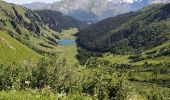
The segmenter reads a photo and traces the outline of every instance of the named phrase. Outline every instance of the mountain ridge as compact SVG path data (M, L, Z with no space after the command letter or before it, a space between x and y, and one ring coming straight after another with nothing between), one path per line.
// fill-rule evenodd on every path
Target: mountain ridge
M61 1L55 2L51 4L47 5L49 6L44 7L44 9L49 9L58 11L64 13L66 15L68 15L80 20L85 21L89 21L96 22L103 19L110 17L115 16L119 14L125 13L130 11L139 9L140 8L144 6L139 4L141 3L137 4L141 6L139 7L133 7L131 3L119 2L110 1L104 0L71 0L73 1L67 0L63 0ZM29 8L31 9L31 7L27 7ZM86 17L83 16L86 15ZM26 7L28 6L24 6Z
M61 12L66 15L72 16L73 17L79 20L83 21L92 22L94 23L106 18L115 16L121 14L126 13L131 11L135 11L141 8L150 4L162 2L165 3L170 1L166 0L162 0L164 1L156 0L60 0L62 1L55 2L51 4L47 4L49 5L43 7L44 10L45 9L49 9ZM30 7L23 5L24 6L30 8L28 9L32 9L35 7L31 7L31 4ZM86 17L83 16L87 15L86 16ZM42 9L42 8L38 8L41 9Z
M72 17L68 16L65 15L57 11L47 10L35 10L36 13L40 15L44 23L48 25L48 27L54 30L55 31L61 32L63 30L67 30L71 28L78 28L76 29L80 30L88 26L88 24L84 22L78 20Z
M101 29L97 26L98 24L91 27L98 27L96 28L86 29L78 33L78 37L77 43L81 46L90 50L97 51L110 51L114 53L119 53L121 54L133 52L141 52L151 48L155 46L157 46L169 40L169 31L168 33L169 22L168 18L170 17L170 14L168 10L170 9L170 4L154 4L152 5L144 8L138 11L137 11L135 16L131 16L129 20L126 22L122 24L118 27L117 28L113 28L113 27L106 32L102 31L98 33L97 31ZM100 28L105 26L114 24L114 22L109 22L113 24L109 24L107 23L101 24L102 23L104 22L102 21L98 23L103 26L100 26ZM86 39L86 37L89 37L92 36L90 40ZM117 17L113 17L112 20L116 18ZM110 20L108 19L107 19L103 21ZM107 29L108 28L104 29L107 30Z

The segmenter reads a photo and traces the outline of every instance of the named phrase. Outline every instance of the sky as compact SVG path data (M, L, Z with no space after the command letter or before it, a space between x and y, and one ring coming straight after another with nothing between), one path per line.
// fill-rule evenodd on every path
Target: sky
M61 1L59 0L2 0L4 1L17 4L22 4L34 2L39 2L52 3L57 1ZM135 1L143 1L141 0L107 0L110 1L121 2L119 1L123 2L132 3ZM152 3L166 2L170 2L170 0L147 0L150 1Z
M34 2L39 2L52 3L57 1L61 1L59 0L2 0L4 1L17 4L22 4ZM123 0L122 1L132 3L137 0ZM121 0L107 0L109 1L113 1L118 2L116 1L120 2Z
M59 0L2 0L4 1L17 4L22 4L34 2L39 2L52 3L57 1Z

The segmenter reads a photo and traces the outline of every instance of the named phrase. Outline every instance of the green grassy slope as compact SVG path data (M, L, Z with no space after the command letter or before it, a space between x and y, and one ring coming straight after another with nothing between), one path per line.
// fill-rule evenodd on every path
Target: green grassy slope
M45 25L40 16L36 13L30 10L18 5L6 3L7 2L0 1L0 29L7 32L9 34L14 38L18 40L29 47L40 53L47 52L53 52L55 51L54 48L56 44L55 40L60 38L57 35L58 33L50 29L49 29L47 25Z
M34 60L34 61L40 57L41 56L34 51L24 45L18 41L14 39L6 33L2 31L0 31L0 64L7 64L15 62L17 63L21 63L23 64L25 60L29 59Z
M1 91L0 94L0 100L61 100L59 99L66 100L90 100L91 98L87 96L73 95L75 94L69 95L69 96L58 99L58 96L51 93L51 94L46 91L39 92L37 91L31 90L33 91L19 91L21 92L15 91Z
M40 93L31 93L29 92L31 91L27 92L22 91L24 92L12 91L4 91L0 92L0 99L3 100L58 100L56 98L58 97L54 95L44 95Z

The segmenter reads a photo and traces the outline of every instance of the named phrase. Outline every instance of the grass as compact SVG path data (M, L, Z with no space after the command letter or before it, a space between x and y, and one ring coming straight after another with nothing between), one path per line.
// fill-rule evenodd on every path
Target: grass
M146 51L147 52L151 52L156 51L165 47L170 46L170 41L169 41L165 43L164 43L161 45L155 47L151 49Z
M75 56L76 56L77 52L78 54L76 44L71 44L73 45L58 45L56 48L56 52L58 52L59 53L61 57L66 59L67 63L72 65L73 64L78 63L78 61ZM73 36L78 30L75 28L70 28L72 29L65 30L61 33L59 35L61 39L69 39L73 40L77 38L74 36Z
M57 95L52 94L35 92L21 91L1 91L0 94L0 99L3 100L28 100L32 99L33 100L58 100ZM167 92L169 88L160 86L161 85L147 83L141 82L131 82L132 86L138 91L129 97L131 98L129 99L143 100L147 100L148 96L152 95L153 93L151 92L155 90L155 92L154 93ZM31 54L39 55L30 49L23 45L19 42L11 37L7 34L3 32L0 32L0 37L1 37L5 38L12 47L14 47L19 53L16 55L14 57L15 57L20 59L14 59L13 62L14 60L23 61L25 58L25 56L28 57L30 53ZM69 65L74 65L72 64L78 63L77 58L76 60L75 56L77 53L77 49L76 44L72 45L65 45L63 46L59 45L55 47L56 52L60 53L60 55L61 57L66 59L66 60ZM106 53L102 59L108 60L113 63L124 64L129 64L128 60L128 56L130 55L119 55L108 53ZM141 72L137 73L132 73L135 79L142 80L148 80L152 79L152 73L150 72ZM0 50L4 50L1 52L7 53L2 56L1 57L2 53L0 55L1 59L4 55L8 55L4 57L8 58L9 55L12 56L12 58L15 50L11 49L10 49L9 45L8 45L1 40L0 43L0 45L1 43L3 48L5 47L5 49L2 49L1 47ZM79 94L71 94L66 97L62 99L65 100L87 100L91 99L90 97L86 97L82 96ZM78 77L75 78L78 78L84 75L86 75L90 74L90 69L87 69L83 67L80 67L77 69L79 73L77 73L74 75ZM149 62L155 63L159 61L168 61L169 57L162 56L154 59L146 60ZM73 39L76 38L71 35L75 33L69 34L66 33L70 31L68 29L67 32L61 34L64 36L60 39ZM160 75L159 74L158 79L162 79L166 77L167 80L169 78L169 74L165 75ZM131 63L135 65L140 65L144 64L145 61L140 61L142 62ZM152 85L159 87L157 89L153 88ZM165 93L165 96L167 97L170 95L167 93ZM19 56L17 56L21 53L23 53ZM9 61L5 59L4 59L4 61ZM22 51L19 51L17 50L21 50ZM9 50L11 51L6 51Z
M153 100L165 100L169 100L170 98L169 99L170 95L170 89L168 88L162 87L158 85L149 83L136 82L132 82L132 86L136 88L136 91L144 97L147 98L150 98L150 100L152 100L154 99L152 98L156 98ZM158 97L156 96L159 94L161 94L163 97L163 99L161 99ZM147 99L145 99L147 100L149 99Z
M140 65L140 67L138 68L131 68L127 71L131 73L130 79L131 78L136 80L138 81L130 81L130 82L136 91L137 92L133 94L135 95L130 96L131 99L138 100L169 100L170 98L170 88L168 87L169 85L170 74L169 73L165 74L159 74L156 76L154 76L152 71L141 71L146 69L142 67L145 62L147 61L149 63L156 64L163 63L167 62L168 64L170 61L170 56L162 56L152 59L145 60L137 62L131 63L128 62L128 55L116 55L108 53L106 53L102 59L104 59L108 60L114 64L114 63L121 64L125 64ZM157 80L154 82L152 83L150 82L156 78ZM161 82L164 80L165 80L165 82ZM154 47L153 51L155 49ZM162 98L164 99L161 99Z
M116 63L119 64L128 64L129 63L128 60L128 55L119 55L108 53L104 54L104 58L103 56L104 59L109 61L114 64Z
M40 57L40 55L35 52L31 49L27 47L21 43L14 39L6 33L2 31L0 31L0 64L6 64L15 62L18 63L25 63L23 62L29 58L34 61Z
M78 32L78 29L76 28L71 28L67 30L63 30L59 35L62 39L76 39L75 35L74 37L73 35Z
M78 63L78 61L75 56L77 53L77 49L75 43L74 45L70 45L60 46L60 45L56 47L56 51L60 54L61 57L66 59L67 63L72 65L73 64Z
M162 63L166 63L164 62L169 63L170 61L170 56L161 56L156 58L145 60L135 62L131 63L130 63L128 59L129 55L120 55L108 53L105 53L103 57L104 58L100 58L103 59L107 60L114 64L126 64L139 65L143 65L147 60L148 63L157 64Z
M18 91L12 90L10 91L1 91L0 94L0 100L90 100L90 97L86 96L81 96L77 94L73 94L66 96L68 97L63 97L60 99L58 99L57 93L56 95L51 93L48 94L47 92L47 94L42 92L34 91L36 90L22 91Z
M21 43L9 36L7 33L0 31L0 64L4 64L16 62L17 63L23 63L29 58L34 61L40 57L40 55L35 52ZM55 46L48 43L50 41L45 37L53 37L51 33L56 33L51 30L50 31L50 32L46 30L41 27L42 33L44 33L43 36L38 38L31 35L30 35L29 39L31 40L27 41L28 42L38 48L45 51L52 52L56 51L56 52L60 53L61 57L66 59L67 62L70 66L78 62L75 56L77 53L77 49L76 44L73 45ZM1 91L0 94L0 99L3 100L32 100L57 100L57 95L45 93L42 93L32 90L32 92L28 91L16 91L10 90L12 91ZM164 94L169 95L170 91L169 88L163 87L160 86L160 85L141 82L131 82L132 84L136 89L139 93L135 93L134 95L130 96L131 99L144 100L145 100L145 96L150 95L147 91L154 91L157 93L164 92L168 92ZM122 64L130 64L128 60L128 55L118 55L109 53L105 53L103 59L107 60L113 63ZM75 39L77 38L73 36L78 30L75 28L70 28L72 29L64 30L60 33L56 34L60 36L62 40L63 39ZM134 78L139 80L148 80L153 79L152 73L150 72L141 72L137 73L133 73ZM168 56L163 56L156 58L147 60L148 63L153 63L155 64L161 62L170 62L170 57ZM72 94L65 98L64 100L88 100L91 98L89 97L84 97L80 95L76 95ZM91 74L89 70L83 67L79 67L77 70L80 72L75 74L76 78L81 77L81 76ZM30 21L31 20L24 16L25 10L25 9L18 6L15 6L16 10L18 11L20 15L22 15L25 21L29 23ZM164 44L151 49L146 52L151 52L170 45L170 42L168 42ZM9 12L13 11L11 7L12 6L5 4L7 3L3 3L2 5L8 13ZM5 27L9 30L15 30L11 24L10 21L7 20L6 23L8 27ZM169 74L165 74L167 75L160 75L156 78L160 79L169 79ZM1 14L0 18L4 20L8 19L5 15L3 11L0 10ZM51 46L55 49L46 48L39 45L39 43L42 43L49 46ZM24 28L23 28L21 33L30 34L30 31ZM130 63L136 65L140 65L144 64L145 60L140 62ZM154 85L158 88L153 88L152 85ZM14 12L11 13L13 13L15 16ZM50 34L45 34L48 33ZM147 95L142 95L145 94Z
M135 88L138 93L144 97L149 99L150 100L169 100L170 98L170 83L169 85L170 80L169 65L164 66L162 65L154 66L156 65L149 66L145 66L139 65L141 66L131 66L128 70L127 68L125 72L129 71L128 72L129 74L129 78L130 82L134 88ZM165 70L167 71L164 71ZM163 99L160 99L161 98Z
M145 60L132 63L134 65L141 65L145 63L147 61L149 63L156 64L163 63L167 62L165 63L170 63L170 56L163 56L159 57L152 59Z
M30 92L22 91L24 92L20 91L21 92L15 91L1 91L0 94L0 100L58 100L56 95L49 94L47 95L43 95L37 92Z

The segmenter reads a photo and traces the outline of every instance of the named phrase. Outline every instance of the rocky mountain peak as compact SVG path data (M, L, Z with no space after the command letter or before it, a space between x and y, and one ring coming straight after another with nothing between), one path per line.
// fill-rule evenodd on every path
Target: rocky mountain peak
M89 21L96 22L103 19L114 16L128 12L137 10L143 7L153 3L157 3L164 2L162 3L170 2L169 0L61 0L54 3L44 6L43 9L49 9L61 12L65 14L73 17L82 21ZM27 6L25 7L32 8L30 7ZM40 8L41 10L42 8L42 7ZM31 7L34 8L36 7Z

